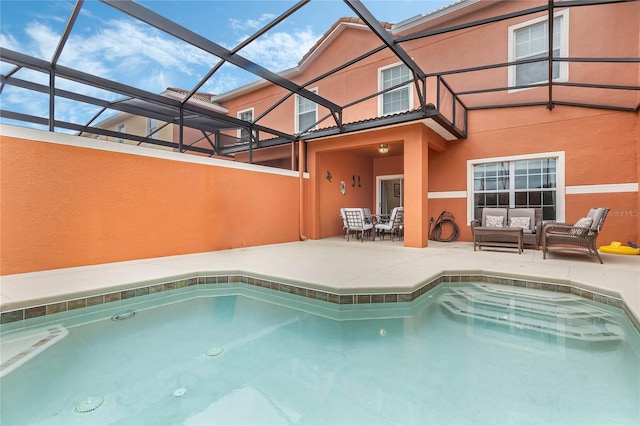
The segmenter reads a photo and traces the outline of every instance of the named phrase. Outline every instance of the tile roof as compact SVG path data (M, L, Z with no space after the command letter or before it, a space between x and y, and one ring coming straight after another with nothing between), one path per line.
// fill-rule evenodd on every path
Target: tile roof
M217 95L208 93L200 92L196 92L192 97L192 98L205 102L209 103L213 103L212 99ZM169 87L165 90L175 92L183 95L187 95L189 92L188 90L171 87Z

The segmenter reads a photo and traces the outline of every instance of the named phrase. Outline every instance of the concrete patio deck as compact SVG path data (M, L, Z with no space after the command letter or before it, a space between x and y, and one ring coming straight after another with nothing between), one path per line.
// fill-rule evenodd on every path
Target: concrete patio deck
M603 254L604 266L588 256L551 254L544 260L541 251L526 250L520 255L514 251L473 251L473 243L463 242L445 243L430 241L428 248L404 248L401 241L347 241L339 237L327 239L140 260L4 276L0 278L0 308L2 312L114 291L196 273L237 272L275 278L314 289L340 294L353 294L369 292L410 292L429 279L436 278L443 274L480 274L557 283L573 284L598 293L622 298L636 318L640 318L640 256L626 256Z

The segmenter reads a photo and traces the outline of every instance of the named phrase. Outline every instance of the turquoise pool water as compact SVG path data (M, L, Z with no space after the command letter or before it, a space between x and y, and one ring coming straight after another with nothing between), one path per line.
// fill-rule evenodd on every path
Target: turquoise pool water
M414 303L342 307L249 288L220 291L196 290L71 317L60 316L47 324L34 324L26 329L3 332L3 343L48 330L64 330L46 350L33 350L25 362L2 377L1 425L66 425L79 424L148 425L171 424L198 425L306 425L581 424L640 425L640 338L620 310L559 293L533 292L505 286L445 284ZM111 320L113 314L134 312L128 319Z

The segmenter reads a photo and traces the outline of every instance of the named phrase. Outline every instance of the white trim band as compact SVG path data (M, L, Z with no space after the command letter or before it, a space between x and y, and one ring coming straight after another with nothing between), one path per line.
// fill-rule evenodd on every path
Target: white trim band
M429 192L427 196L428 199L442 199L461 198L465 199L467 196L467 191L443 191L441 192Z
M620 183L618 184L609 184L587 185L582 185L566 186L566 195L585 194L610 193L639 192L639 183Z

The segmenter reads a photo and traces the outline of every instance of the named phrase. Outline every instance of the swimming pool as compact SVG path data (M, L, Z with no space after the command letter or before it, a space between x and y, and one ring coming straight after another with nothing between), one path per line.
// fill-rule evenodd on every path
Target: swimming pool
M300 424L353 425L368 424L640 424L640 337L621 310L571 295L481 283L442 284L414 302L342 306L243 285L230 289L184 289L168 292L162 297L69 313L26 328L3 332L3 342L36 336L30 348L50 345L45 350L33 349L16 368L2 376L1 424L28 424Z

